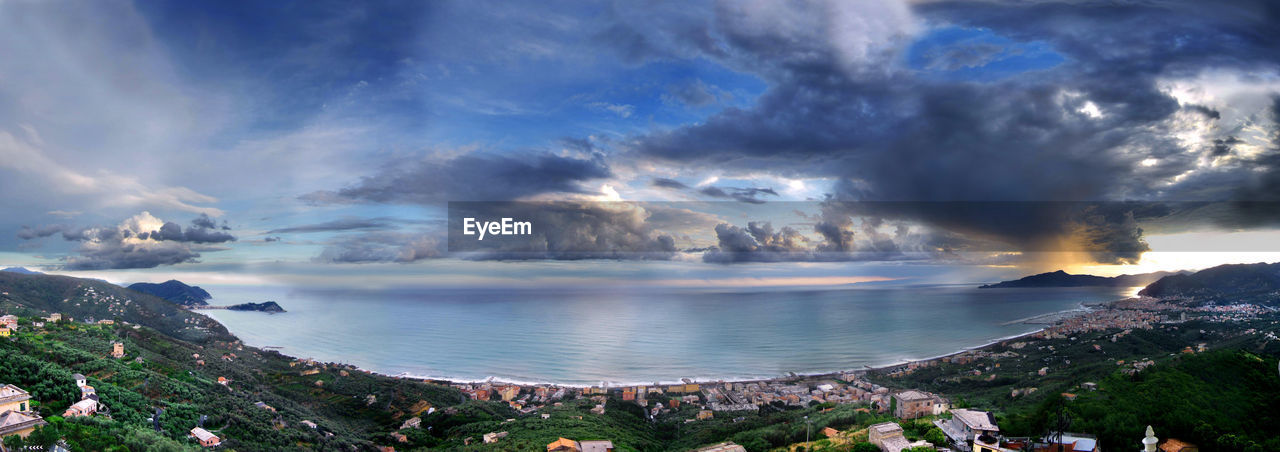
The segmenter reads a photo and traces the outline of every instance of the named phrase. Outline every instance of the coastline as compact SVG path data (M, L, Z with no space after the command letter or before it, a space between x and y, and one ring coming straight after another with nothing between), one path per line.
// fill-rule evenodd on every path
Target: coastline
M921 363L935 361L994 346L1009 341L1031 337L1041 333L1053 325L1045 324L1031 331L995 338L984 343L925 358L896 360L890 363L867 365L860 369L847 369L801 373L794 372L783 375L771 376L736 376L721 378L701 378L691 377L669 380L613 382L600 382L606 385L523 380L492 376L478 379L441 376L417 375L406 372L393 374L343 363L335 363L351 366L362 372L390 378L403 379L447 385L492 384L525 387L546 386L568 388L617 387L683 384L687 381L700 384L713 383L742 383L788 381L812 379L837 379L847 374L861 375L869 372L889 370L914 363ZM1082 307L1034 316L1027 319L1074 313L1081 314L1090 312L1097 308L1090 309L1082 302ZM279 351L277 346L258 346L245 344L257 348ZM1118 300L1095 303L1096 307L1105 307ZM1054 323L1073 316L1067 315L1057 319Z

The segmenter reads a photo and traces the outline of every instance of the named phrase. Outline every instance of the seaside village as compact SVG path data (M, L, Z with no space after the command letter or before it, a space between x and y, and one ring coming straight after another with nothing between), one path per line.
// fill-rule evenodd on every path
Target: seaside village
M952 407L947 398L916 389L893 389L867 381L865 370L820 376L794 376L769 380L697 382L684 378L680 384L660 384L611 387L581 387L484 383L454 383L450 385L476 400L504 402L523 415L551 418L550 409L570 400L589 399L594 406L589 415L604 415L609 397L644 407L649 419L695 411L685 424L728 416L735 422L766 405L806 406L817 403L857 404L858 410L892 416L908 422L927 417L944 434L944 442L908 441L899 422L882 422L857 432L842 432L828 427L814 433L830 438L852 438L871 443L886 452L923 448L941 451L978 452L1101 452L1096 437L1085 432L1063 432L1047 438L1003 437L993 413ZM1225 306L1184 310L1180 318L1171 318L1157 313L1174 307L1151 299L1126 301L1116 309L1103 309L1059 321L1030 336L1037 339L1061 338L1087 331L1120 330L1119 336L1136 329L1150 329L1158 323L1178 323L1186 320L1186 311L1219 321L1247 319L1260 313L1254 305ZM46 423L34 409L30 394L21 387L0 382L0 438L12 435L25 436ZM101 402L83 374L72 375L81 399L66 409L62 417L110 416L110 408ZM944 362L960 364L1001 356L985 350L972 350L940 358L911 362L879 370L892 377ZM560 438L546 445L547 452L609 452L615 449L612 441ZM1170 437L1160 442L1148 426L1146 438L1135 438L1134 446L1149 452L1198 452L1196 446ZM188 433L192 440L209 449L221 445L222 438L194 424ZM497 451L508 432L493 431L476 438L465 438L465 444L487 444ZM22 328L14 314L0 316L0 341ZM693 450L697 452L746 452L743 446L728 442ZM300 366L303 377L320 372L315 366L328 366L310 359L298 359L290 364ZM29 323L32 328L43 328L46 323L71 322L71 318L55 313ZM116 341L103 353L117 359L125 357L125 344ZM422 428L422 417L413 417L403 422L400 430ZM1151 362L1120 363L1135 373ZM113 321L88 319L82 323L108 325ZM1012 349L1019 349L1023 342L1005 341ZM420 412L428 416L438 410L428 406ZM1096 390L1097 384L1083 383L1083 390ZM402 433L391 434L401 442L407 441ZM682 405L697 406L697 410L679 410ZM456 409L448 406L444 411L448 415ZM275 410L258 402L260 409Z
M869 426L865 432L842 432L828 427L817 433L829 438L863 438L885 452L897 452L920 448L927 450L973 452L1102 452L1096 436L1083 432L1063 432L1043 438L1004 437L991 412L951 407L950 401L938 395L915 389L892 389L866 381L864 370L833 375L736 382L697 382L684 378L682 384L660 384L614 387L572 387L479 383L452 385L477 400L501 400L523 414L540 413L546 405L561 406L562 400L588 398L595 404L590 413L604 415L609 396L645 407L650 419L677 411L683 405L698 406L695 416L683 422L699 422L719 416L739 416L773 403L804 407L813 403L859 404L859 410L892 415L901 420L933 419L931 423L944 433L945 442L908 441L899 422L885 422ZM1126 301L1119 309L1103 309L1060 320L1032 335L1028 339L1061 339L1085 332L1119 330L1120 337L1136 329L1151 329L1160 323L1173 324L1187 321L1186 312L1194 312L1218 322L1247 319L1262 313L1256 305L1246 305L1188 309L1147 299ZM890 376L899 376L940 363L966 364L980 359L1003 357L984 350L972 350L940 358L911 362L883 369ZM1159 440L1148 425L1146 438L1134 438L1134 449L1152 452L1198 452L1196 445L1173 438ZM614 450L610 441L577 441L561 438L547 445L547 452L605 452ZM692 452L746 452L743 446L728 442L697 449ZM499 443L508 433L497 430L477 439L487 444ZM1127 364L1122 371L1136 372L1153 363L1149 360ZM1171 318L1157 312L1181 309L1181 317ZM1204 344L1196 344L1183 352L1204 351ZM1026 347L1026 342L1006 341L1011 348ZM1083 390L1097 390L1096 383L1084 382ZM1005 358L1017 358L1007 351Z
M898 422L883 422L866 428L866 440L885 452L899 452L921 447L939 451L980 452L1101 452L1095 436L1084 433L1063 432L1050 438L1003 437L993 413L976 410L951 408L948 400L935 394L917 390L894 390L865 381L857 372L841 374L836 378L786 382L782 380L700 383L687 380L682 384L641 386L576 388L547 385L527 386L492 384L457 384L453 385L478 400L499 399L526 414L537 412L545 405L559 406L562 400L580 397L589 398L596 404L590 413L604 415L607 397L611 396L646 407L652 418L688 403L702 408L687 423L709 419L721 412L737 414L757 410L763 405L778 402L799 407L814 402L854 403L867 405L863 410L892 415L901 420L928 419L945 434L945 444L935 444L922 440L910 442ZM547 452L610 452L614 450L612 442L607 440L585 441L560 438L547 445ZM1158 440L1149 426L1146 437L1134 440L1142 445L1138 450L1153 452L1199 452L1194 445L1175 439ZM695 449L690 452L747 452L743 446L730 442ZM499 431L485 434L479 440L486 444L499 443L508 433ZM824 427L819 433L830 439L851 433ZM658 398L666 400L668 405L648 402ZM903 369L926 364L919 362L905 365ZM406 425L420 423L420 418L413 418ZM545 419L551 414L540 414Z

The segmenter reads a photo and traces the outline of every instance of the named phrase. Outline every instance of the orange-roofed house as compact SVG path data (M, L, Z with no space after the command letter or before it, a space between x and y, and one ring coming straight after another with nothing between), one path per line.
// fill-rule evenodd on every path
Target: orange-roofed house
M833 438L837 436L840 432L832 427L826 427L822 429L822 434L828 438Z
M204 429L199 427L196 427L190 430L190 436L196 438L200 445L206 447L212 447L216 446L221 442L219 437Z
M581 445L576 441L561 437L555 441L547 445L547 452L581 452Z

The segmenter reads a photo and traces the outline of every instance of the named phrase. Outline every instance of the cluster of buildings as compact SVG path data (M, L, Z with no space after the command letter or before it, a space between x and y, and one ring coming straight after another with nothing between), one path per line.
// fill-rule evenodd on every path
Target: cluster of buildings
M1103 309L1089 312L1079 316L1063 319L1056 324L1039 332L1037 336L1044 339L1060 339L1074 334L1112 329L1151 329L1157 324L1167 320L1165 316L1157 312L1140 309Z

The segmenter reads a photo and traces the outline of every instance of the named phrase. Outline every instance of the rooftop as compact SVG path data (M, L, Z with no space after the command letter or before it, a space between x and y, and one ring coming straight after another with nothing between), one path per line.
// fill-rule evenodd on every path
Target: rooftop
M0 438L27 428L47 424L44 420L38 416L30 415L13 411L6 411L0 414Z
M599 440L595 441L581 441L580 443L582 452L607 452L614 447L612 442L607 440Z
M927 400L934 397L930 394L915 390L908 390L896 394L895 396L899 399L904 401Z
M196 438L201 441L206 441L212 439L216 439L217 436L206 430L200 427L194 427L189 433Z
M1000 431L997 425L993 415L988 412L964 409L956 409L951 411L955 419L959 420L971 429L975 430L996 431Z
M903 430L900 425L895 422L883 422L885 423L875 424L868 427L868 431L874 431L882 435L896 432L900 434Z
M0 403L21 401L30 399L28 392L12 384L0 386Z

